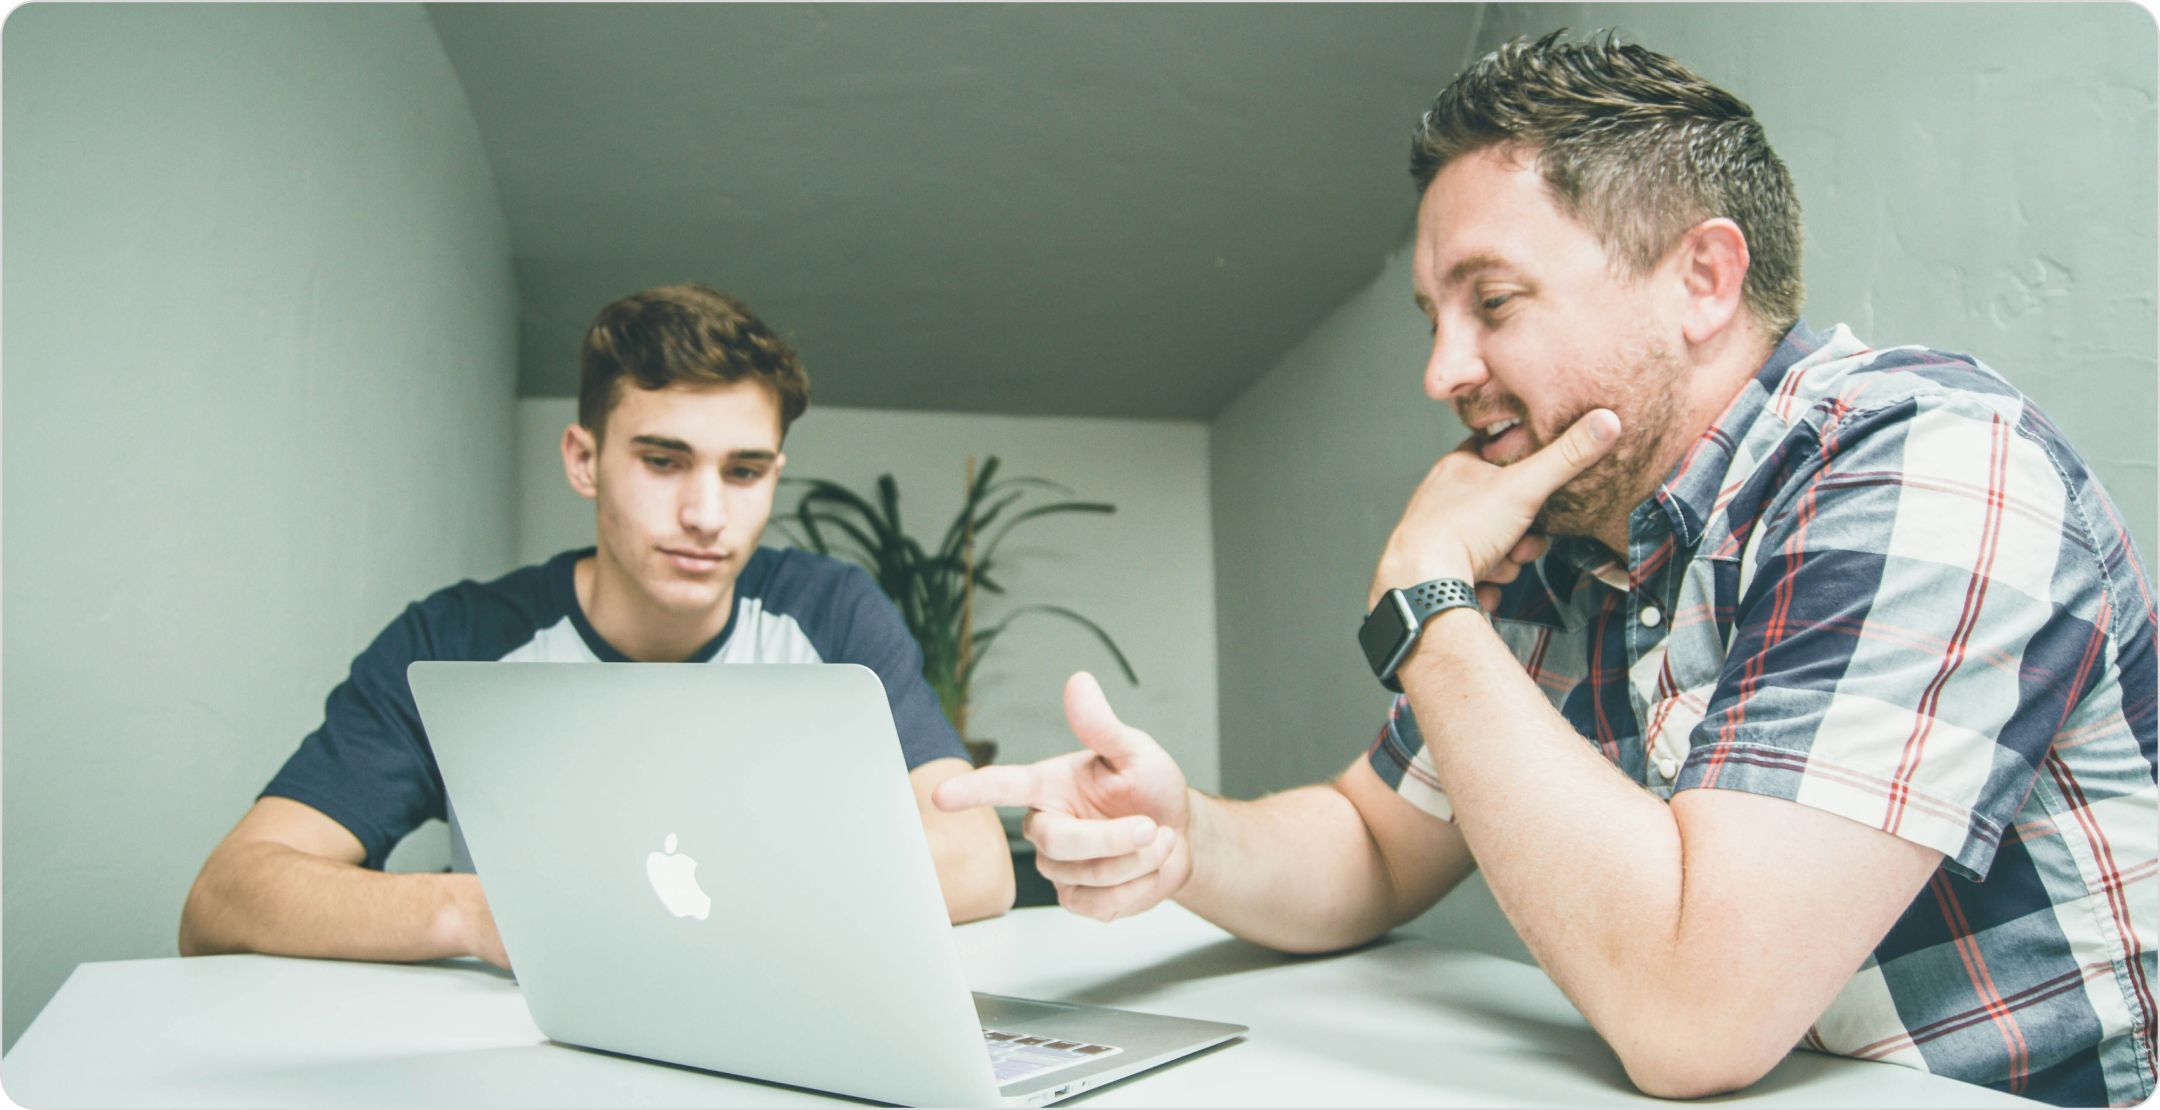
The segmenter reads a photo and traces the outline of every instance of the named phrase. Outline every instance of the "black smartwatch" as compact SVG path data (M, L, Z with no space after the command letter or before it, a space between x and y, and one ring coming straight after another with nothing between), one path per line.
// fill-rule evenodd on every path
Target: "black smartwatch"
M1385 592L1371 613L1365 617L1358 634L1359 642L1370 665L1384 687L1395 693L1403 692L1396 671L1413 647L1426 621L1438 613L1454 608L1479 607L1473 586L1459 579L1434 579L1407 589L1391 589Z

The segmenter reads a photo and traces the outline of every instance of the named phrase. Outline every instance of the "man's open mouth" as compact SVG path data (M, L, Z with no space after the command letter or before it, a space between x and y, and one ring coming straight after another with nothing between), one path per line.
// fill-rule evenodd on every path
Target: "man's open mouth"
M1475 427L1479 437L1478 454L1487 462L1504 465L1529 453L1534 447L1530 431L1521 418L1509 416L1487 421Z

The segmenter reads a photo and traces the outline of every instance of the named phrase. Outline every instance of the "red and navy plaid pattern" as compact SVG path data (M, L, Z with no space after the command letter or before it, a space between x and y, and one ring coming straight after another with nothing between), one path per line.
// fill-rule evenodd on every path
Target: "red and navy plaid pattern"
M1917 348L1871 349L1842 327L1821 335L1801 323L1651 498L1633 512L1625 568L1590 541L1563 540L1505 591L1494 625L1565 718L1619 768L1662 799L1689 788L1731 789L1796 801L1942 851L1945 863L1803 1040L1802 1048L1908 1065L2059 1105L2133 1104L2155 1093L2156 952L2160 952L2160 790L2155 790L2156 620L2152 589L2113 504L2082 459L2028 399L1972 358ZM1408 800L1444 819L1452 813L1405 699L1397 699L1368 760Z

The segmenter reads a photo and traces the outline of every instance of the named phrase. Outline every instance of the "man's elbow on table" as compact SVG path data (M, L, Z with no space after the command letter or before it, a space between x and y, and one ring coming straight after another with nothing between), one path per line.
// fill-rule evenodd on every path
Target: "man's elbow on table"
M1345 911L1333 914L1323 913L1312 919L1293 923L1279 921L1267 922L1265 932L1250 928L1227 930L1248 942L1281 954L1300 957L1333 955L1354 950L1371 943L1409 918L1389 912L1378 914Z
M220 853L213 853L196 876L184 901L177 932L177 950L182 957L221 954L236 950L229 938L221 937L217 923L230 914L224 905L220 868L228 860Z
M1717 1058L1728 1053L1726 1049L1697 1045L1703 1058L1686 1061L1622 1061L1630 1080L1639 1091L1653 1097L1669 1099L1696 1099L1737 1091L1758 1081L1775 1065L1775 1061L1760 1066Z
M1695 1099L1737 1091L1760 1080L1790 1053L1791 1044L1780 1045L1754 1031L1685 1018L1640 1024L1641 1032L1624 1039L1607 1038L1632 1084L1645 1095L1669 1099Z
M199 877L184 903L177 932L177 952L184 957L214 954L201 937L198 920L202 912L197 908L199 903L201 882Z

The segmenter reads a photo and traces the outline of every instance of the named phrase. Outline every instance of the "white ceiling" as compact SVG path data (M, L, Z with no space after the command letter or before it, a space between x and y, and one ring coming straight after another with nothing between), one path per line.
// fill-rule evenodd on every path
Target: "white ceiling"
M1406 237L1415 200L1405 170L1409 131L1434 94L1469 57L1479 5L1064 5L432 4L428 9L470 99L507 211L522 296L521 393L532 397L574 394L577 342L593 312L612 298L662 281L699 280L740 295L802 351L818 403L899 409L1174 418L1208 418L1373 275Z

